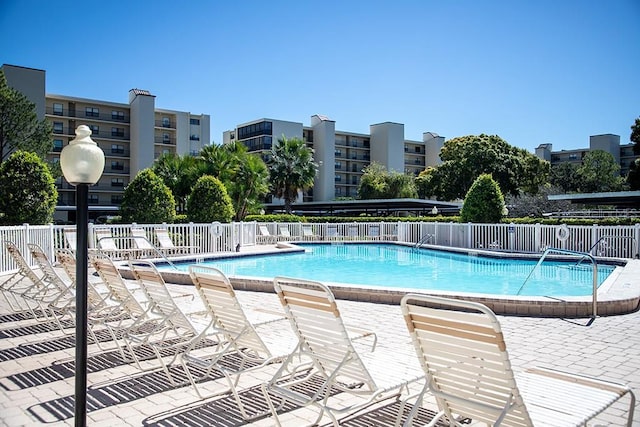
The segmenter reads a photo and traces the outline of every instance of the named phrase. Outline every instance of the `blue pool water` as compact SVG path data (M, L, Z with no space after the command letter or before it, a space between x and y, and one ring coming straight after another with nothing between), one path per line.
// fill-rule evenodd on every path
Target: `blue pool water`
M556 262L546 261L536 269L529 279L523 284L535 266L537 261L470 256L449 252L415 248L389 244L310 244L302 246L306 252L271 255L239 257L206 261L200 264L216 267L229 276L245 276L267 278L285 276L325 282L352 284L391 288L400 288L509 295L548 296L573 296L592 295L593 269L589 262L576 266L576 262ZM602 283L613 270L614 266L598 265L598 284ZM188 264L176 264L180 269L187 270Z

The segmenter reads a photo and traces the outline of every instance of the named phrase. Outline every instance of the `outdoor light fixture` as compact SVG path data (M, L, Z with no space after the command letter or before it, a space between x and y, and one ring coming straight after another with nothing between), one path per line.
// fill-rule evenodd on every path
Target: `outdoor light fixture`
M87 400L86 394L87 380L87 313L88 251L88 186L95 184L103 173L105 161L103 152L91 138L91 129L85 125L79 125L75 131L76 137L62 151L60 157L60 164L64 177L68 182L76 187L76 230L77 236L76 245L76 332L75 343L76 347L75 368L75 426L86 426Z

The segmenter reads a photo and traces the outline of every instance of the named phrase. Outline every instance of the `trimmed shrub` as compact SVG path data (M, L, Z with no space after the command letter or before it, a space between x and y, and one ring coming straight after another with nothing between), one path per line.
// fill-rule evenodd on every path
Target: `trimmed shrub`
M488 223L499 223L503 216L504 202L504 198L500 189L497 183L490 174L481 174L474 182L466 195L460 215L461 222Z
M216 221L224 223L230 222L234 215L233 205L225 187L220 180L212 176L206 175L199 178L194 187L187 201L187 216L189 220L195 223L207 223Z
M141 171L125 189L122 203L120 209L121 219L123 223L132 223L134 222L144 224L173 223L176 213L176 205L174 197L170 190L158 176L149 168Z
M47 224L52 222L58 195L54 180L48 167L35 153L23 151L16 151L5 161L0 164L0 224L7 225L19 225L24 223L35 224Z

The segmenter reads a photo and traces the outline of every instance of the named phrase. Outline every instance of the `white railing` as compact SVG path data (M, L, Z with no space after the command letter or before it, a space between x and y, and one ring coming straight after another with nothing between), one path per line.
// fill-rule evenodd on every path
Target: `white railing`
M636 258L640 252L640 224L628 226L568 226L568 237L561 235L558 225L526 224L482 224L442 222L369 222L347 223L274 223L239 222L227 224L214 223L210 224L137 224L136 227L144 229L148 240L155 246L159 246L154 230L165 227L176 245L189 247L187 255L201 256L208 253L236 251L239 243L241 247L256 245L260 242L285 241L398 241L411 244L435 245L469 249L484 249L510 252L541 253L549 247L582 252L589 252L595 256L626 258ZM44 225L37 226L23 225L0 227L0 239L14 242L30 262L26 243L38 243L49 256L53 257L56 249L68 247L63 230L74 226ZM94 230L107 227L121 249L135 248L130 224L99 225L89 224L89 248L99 248ZM16 269L15 264L3 247L0 251L0 272ZM259 226L265 226L273 239L259 239Z

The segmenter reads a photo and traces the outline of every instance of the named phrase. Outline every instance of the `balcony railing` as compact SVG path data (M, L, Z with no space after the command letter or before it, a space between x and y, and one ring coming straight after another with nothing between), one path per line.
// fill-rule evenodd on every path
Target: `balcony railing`
M91 137L94 138L110 139L119 140L129 140L130 136L128 132L115 132L110 129L106 130L100 130L96 131L92 129ZM75 128L70 127L66 127L58 128L54 128L52 133L55 135L60 135L75 136Z
M161 137L155 137L154 142L155 140L155 143L159 144L176 145L176 138L172 137L167 138Z
M155 122L155 126L158 127L162 128L175 129L176 127L176 122L171 120L167 121L160 120L156 120Z
M120 115L114 115L110 113L96 113L92 112L88 113L84 109L72 110L65 108L61 110L57 109L55 110L51 107L46 107L46 115L64 117L81 118L91 120L107 121L121 123L130 123L130 117L128 114Z

